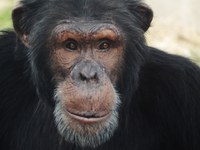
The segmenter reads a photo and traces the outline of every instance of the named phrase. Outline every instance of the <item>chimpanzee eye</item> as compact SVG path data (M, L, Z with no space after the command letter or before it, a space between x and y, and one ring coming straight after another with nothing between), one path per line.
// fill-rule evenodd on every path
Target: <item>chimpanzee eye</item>
M108 40L103 40L99 43L98 48L98 50L102 51L106 51L110 49L111 47L111 42Z
M78 43L74 40L66 40L68 41L64 42L64 47L68 50L73 51L78 50Z

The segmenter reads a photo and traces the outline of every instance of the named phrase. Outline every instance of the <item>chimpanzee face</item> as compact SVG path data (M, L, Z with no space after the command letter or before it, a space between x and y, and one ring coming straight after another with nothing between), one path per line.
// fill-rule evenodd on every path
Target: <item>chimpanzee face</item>
M139 68L142 63L145 52L140 48L144 46L144 41L143 34L148 28L152 19L152 11L145 5L136 0L118 0L114 1L106 0L76 0L54 0L44 1L33 0L29 2L25 1L17 8L13 12L13 25L18 36L26 47L26 51L32 72L32 77L35 84L39 99L49 101L53 99L55 107L53 107L55 120L59 133L64 137L66 141L78 144L84 147L95 147L109 140L118 126L118 110L121 100L117 90L118 82L121 78L125 82L134 81L135 84L138 77ZM131 67L134 72L127 75L121 74L128 71L124 71L124 65L126 68ZM128 75L129 80L125 79ZM125 87L128 91L129 87Z
M78 143L83 146L92 146L94 147L108 140L113 134L118 124L118 114L117 109L120 102L118 94L114 87L118 78L119 72L123 58L123 43L122 36L119 29L114 24L98 22L92 21L94 22L61 21L55 28L52 33L52 36L50 40L53 46L51 44L52 52L51 56L52 68L55 82L57 86L55 93L56 107L54 113L57 125L60 132L66 139L68 141Z

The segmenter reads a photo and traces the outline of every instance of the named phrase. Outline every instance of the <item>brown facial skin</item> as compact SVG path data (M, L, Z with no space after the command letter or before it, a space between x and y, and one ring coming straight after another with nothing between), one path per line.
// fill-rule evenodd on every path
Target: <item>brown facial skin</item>
M114 85L115 81L120 68L120 63L122 63L123 51L123 44L122 37L118 29L114 25L110 24L97 24L92 25L88 24L83 25L82 23L76 25L72 24L62 24L57 26L53 33L52 37L53 45L54 46L53 51L52 58L54 63L53 66L54 73L63 73L63 76L65 79L65 75L68 75L74 66L81 61L90 60L88 61L94 62L102 66L111 80ZM68 40L76 41L77 46L77 50L70 50L65 47ZM111 47L107 50L99 50L100 45L104 40L109 42ZM56 79L62 77L62 75L56 75ZM57 70L59 67L59 71Z
M81 135L93 136L100 132L104 133L107 127L112 128L111 125L107 125L114 117L114 121L117 117L112 115L115 114L119 100L117 93L114 88L119 75L119 71L123 60L123 41L119 29L112 24L86 23L82 22L70 23L65 22L60 24L53 30L50 41L52 49L51 56L51 64L54 76L53 79L57 86L56 92L55 94L56 100L60 105L55 116L57 116L58 120L64 120L71 129ZM59 118L64 112L64 118ZM60 108L63 112L58 112Z
M55 64L52 64L52 68L54 71L55 76L54 77L56 82L62 82L63 93L68 98L63 100L67 110L71 110L75 113L89 112L93 112L98 115L101 116L100 114L108 113L112 109L113 101L114 94L112 90L111 85L115 85L117 79L119 67L122 62L123 52L123 45L122 38L118 29L114 25L110 24L87 24L83 25L82 23L74 25L73 23L69 24L61 24L57 26L53 33L52 38L54 42L54 46L52 56L52 61ZM78 73L85 71L85 74L89 74L93 72L97 72L97 81L92 80L88 79L90 81L76 81L80 79L74 79L73 71L74 71L76 67ZM76 49L69 49L70 41L74 41L71 46L76 46ZM80 66L77 69L76 66Z

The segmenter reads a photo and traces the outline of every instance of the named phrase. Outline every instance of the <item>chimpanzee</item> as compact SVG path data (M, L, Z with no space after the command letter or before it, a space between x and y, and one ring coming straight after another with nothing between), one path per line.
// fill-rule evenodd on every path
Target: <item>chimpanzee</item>
M200 69L188 59L175 55L171 55L146 45L144 34L149 27L153 17L153 12L147 5L140 0L22 0L19 6L13 10L12 16L14 31L2 31L0 37L0 150L7 150L134 150L200 150Z

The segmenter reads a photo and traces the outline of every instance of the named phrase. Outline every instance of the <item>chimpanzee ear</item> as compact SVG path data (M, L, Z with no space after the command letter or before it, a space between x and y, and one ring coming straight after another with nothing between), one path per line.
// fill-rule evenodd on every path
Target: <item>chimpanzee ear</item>
M127 0L129 1L128 4L128 8L131 13L137 17L139 22L138 22L140 26L143 30L145 32L147 31L151 24L151 22L153 18L153 12L150 7L146 4L142 3L137 4L132 2L129 2L132 0Z
M30 47L29 45L28 38L28 34L29 34L26 28L26 24L27 18L26 16L27 8L22 5L17 7L12 11L12 16L13 26L15 30L16 33L21 40L24 44L25 46Z

